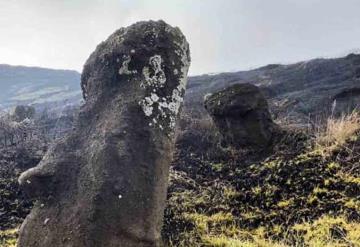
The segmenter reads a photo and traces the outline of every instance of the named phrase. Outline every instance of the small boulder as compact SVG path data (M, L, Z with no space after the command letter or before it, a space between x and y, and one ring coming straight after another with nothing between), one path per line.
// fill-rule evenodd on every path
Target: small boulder
M267 101L257 86L247 83L242 84L237 84L206 97L205 102L205 107L211 116L222 135L225 143L237 147L250 147L265 148L269 146L275 133L277 132L278 127L273 121L270 114Z

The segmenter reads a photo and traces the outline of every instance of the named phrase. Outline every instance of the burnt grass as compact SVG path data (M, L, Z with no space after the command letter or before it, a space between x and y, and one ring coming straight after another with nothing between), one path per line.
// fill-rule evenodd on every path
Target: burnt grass
M283 239L286 235L291 246L291 228L294 224L317 219L323 215L345 215L349 221L360 222L360 210L348 202L360 203L360 184L351 178L360 176L360 139L356 138L326 157L314 150L310 136L301 132L285 132L276 139L276 144L269 150L236 150L230 147L222 146L218 135L212 130L197 131L192 130L183 132L179 135L174 160L171 167L168 196L163 232L164 240L174 246L202 246L201 235L196 229L196 225L189 215L194 214L209 216L220 213L231 216L231 220L209 226L214 233L221 233L225 224L232 225L249 232L262 227L266 230L266 237L274 239ZM18 186L17 179L21 172L37 164L45 151L38 148L20 147L1 148L0 157L0 231L18 227L31 209L32 202L26 199Z
M296 235L290 228L296 224L317 219L324 215L338 216L343 214L350 221L360 222L360 212L350 202L360 203L360 184L345 175L350 174L355 177L360 177L360 140L354 140L349 142L343 147L336 150L330 155L325 157L314 149L311 138L306 134L290 131L283 134L276 139L277 144L270 150L234 150L228 147L223 147L209 144L205 150L188 144L201 141L208 133L198 133L198 135L188 135L184 138L179 138L177 144L177 152L171 170L170 182L167 207L165 211L165 225L163 229L163 235L167 242L173 245L184 244L202 246L200 233L196 229L196 225L189 215L194 214L208 216L216 214L231 215L230 222L225 220L220 225L212 224L210 228L212 233L222 233L225 224L234 225L238 228L249 232L261 228L266 229L265 237L276 241L286 238L290 246L300 239L292 241L291 237ZM188 138L193 138L191 142Z
M34 145L30 147L25 145L23 146L14 146L4 147L0 149L0 231L16 228L20 225L28 213L29 213L32 206L32 201L28 200L20 189L17 180L21 172L36 165L41 160L44 150L37 150Z

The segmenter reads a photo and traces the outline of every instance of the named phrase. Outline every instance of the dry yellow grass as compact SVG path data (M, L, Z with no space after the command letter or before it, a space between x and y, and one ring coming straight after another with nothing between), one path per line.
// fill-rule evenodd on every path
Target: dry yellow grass
M317 247L335 247L360 246L360 224L356 222L352 222L346 219L346 217L341 215L336 217L328 215L324 215L316 220L299 223L292 226L289 232L284 231L284 239L275 241L265 237L265 229L260 227L252 231L241 229L234 225L223 225L216 230L209 228L209 219L220 222L229 220L228 216L218 215L209 217L197 214L191 216L196 222L196 227L195 232L188 232L186 238L186 243L180 243L176 245L172 244L168 245L169 247L186 246L192 246L196 247L200 246L215 247L298 247L302 246ZM197 242L194 236L200 237L200 242ZM194 241L189 241L192 237Z
M8 230L0 231L0 247L15 247L16 245L17 239L18 229L10 229Z
M324 128L320 128L316 134L315 138L315 142L317 149L321 151L325 154L329 153L337 148L341 147L350 139L356 136L356 132L360 130L360 115L356 110L351 113L343 116L339 118L336 118L332 116L327 119L326 125Z

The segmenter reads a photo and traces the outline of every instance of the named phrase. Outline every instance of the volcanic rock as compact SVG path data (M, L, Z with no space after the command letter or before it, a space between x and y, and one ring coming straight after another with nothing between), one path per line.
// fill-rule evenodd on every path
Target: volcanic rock
M161 245L160 229L162 225L164 205L166 196L169 168L174 146L174 130L185 90L190 59L188 43L178 28L174 28L161 21L150 21L138 23L118 30L96 48L85 64L81 82L85 103L82 107L74 131L53 145L38 166L27 171L20 176L19 183L28 195L39 200L21 227L18 246L25 247L72 246L70 247L155 246Z
M273 121L269 112L268 105L266 100L258 87L248 83L243 84L236 84L226 89L213 94L209 96L205 99L205 107L211 116L222 135L225 143L238 147L265 147L269 146L274 135L278 128Z

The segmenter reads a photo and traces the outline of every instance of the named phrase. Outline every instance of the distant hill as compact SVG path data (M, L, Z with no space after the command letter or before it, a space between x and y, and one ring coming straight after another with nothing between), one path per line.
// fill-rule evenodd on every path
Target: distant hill
M58 70L33 67L18 66L4 65L0 65L0 104L2 108L7 108L19 104L27 104L39 107L46 105L48 106L62 104L65 102L78 104L81 98L80 81L80 75L78 72L69 70Z
M350 111L354 108L360 105L360 55L354 54L350 54L345 57L329 59L315 59L288 65L272 64L257 69L232 73L223 73L215 75L204 75L191 77L189 83L185 101L185 111L191 114L195 112L194 116L201 116L205 111L203 105L203 98L206 94L215 92L234 84L247 82L259 86L265 94L269 101L270 107L276 118L285 119L292 123L302 123L307 119L312 116L330 112L333 105L336 112Z
M203 98L206 94L211 93L237 83L243 83L247 82L260 86L269 100L271 110L276 117L288 120L293 123L302 122L310 116L316 114L330 111L332 106L336 100L336 110L341 111L350 110L360 104L360 55L350 54L342 58L324 59L315 59L288 65L272 64L254 70L208 75L194 76L189 78L188 88L185 97L185 113L192 114L196 117L206 114L203 105ZM4 109L17 104L30 104L40 108L44 107L61 109L65 104L79 104L82 98L80 87L80 74L75 71L46 69L42 68L18 66L0 65L0 104Z

